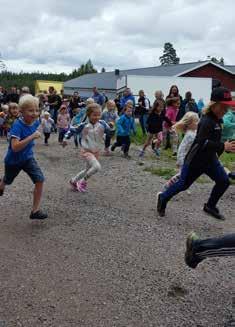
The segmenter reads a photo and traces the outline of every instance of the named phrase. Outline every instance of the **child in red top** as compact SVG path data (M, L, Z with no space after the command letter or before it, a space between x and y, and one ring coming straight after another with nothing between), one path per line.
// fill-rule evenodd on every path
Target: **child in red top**
M177 133L170 127L176 123L176 118L179 111L180 101L181 100L177 97L173 97L175 98L169 98L166 103L166 117L170 120L172 125L171 126L165 121L163 125L163 138L165 146L165 148L171 147L173 151L173 156L177 156L178 138Z

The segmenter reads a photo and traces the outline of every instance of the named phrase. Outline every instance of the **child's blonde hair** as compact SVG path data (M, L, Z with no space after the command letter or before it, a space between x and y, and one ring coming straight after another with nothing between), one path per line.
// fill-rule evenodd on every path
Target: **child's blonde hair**
M173 127L176 132L186 132L189 126L195 121L197 121L198 123L199 119L198 114L194 112L187 112L182 118L182 119L175 124L174 123Z
M114 100L108 100L104 109L103 112L107 112L108 110L108 105L112 104L114 107L114 111L117 112L118 111L117 108L116 104Z
M94 102L94 103L89 104L87 107L87 109L86 114L89 118L90 116L95 110L99 110L101 113L102 109L101 111L101 106L98 104Z
M26 109L31 106L35 106L35 107L39 108L39 100L38 98L33 96L29 94L25 94L27 95L22 96L19 101L19 106L21 111L25 111L23 110Z
M86 101L86 106L90 106L88 105L95 103L94 99L92 98L88 98Z
M1 106L2 110L2 111L7 112L8 112L9 108L10 107L6 104L5 104Z
M9 104L8 113L10 115L12 115L11 110L12 109L19 109L19 108L18 104L14 102L10 102Z

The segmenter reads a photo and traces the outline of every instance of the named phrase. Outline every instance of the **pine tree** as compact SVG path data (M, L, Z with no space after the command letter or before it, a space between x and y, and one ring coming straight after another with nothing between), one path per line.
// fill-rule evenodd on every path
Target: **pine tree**
M222 57L219 59L218 59L215 57L207 56L207 60L209 60L217 64L224 66L226 64L224 62L224 58Z
M159 59L161 63L161 65L168 65L175 64L179 64L181 58L177 57L176 51L173 46L170 42L168 42L164 44L164 47L163 54Z

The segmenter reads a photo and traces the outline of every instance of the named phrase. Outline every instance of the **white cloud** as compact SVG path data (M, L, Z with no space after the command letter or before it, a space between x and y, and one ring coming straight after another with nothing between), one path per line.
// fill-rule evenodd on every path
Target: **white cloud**
M43 0L33 3L28 0L0 0L1 8L1 26L5 27L0 29L0 50L9 69L18 70L36 71L40 70L47 71L68 72L91 58L92 62L98 69L129 68L158 65L160 56L165 42L172 42L182 62L202 60L209 55L219 57L223 56L228 64L234 64L233 54L235 50L233 30L233 17L231 13L235 11L235 4L233 0L220 1L216 0L173 0L169 1L139 0L100 0L94 1L58 0Z

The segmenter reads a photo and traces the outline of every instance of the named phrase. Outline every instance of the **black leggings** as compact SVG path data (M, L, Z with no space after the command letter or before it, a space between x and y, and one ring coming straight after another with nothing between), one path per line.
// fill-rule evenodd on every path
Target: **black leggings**
M44 138L45 136L44 141L45 142L43 143L48 144L48 140L50 137L50 133L48 133L44 132Z
M113 151L115 148L116 147L120 147L121 145L124 153L125 154L127 154L129 150L130 144L131 143L130 136L117 136L117 137L116 141L112 147Z

